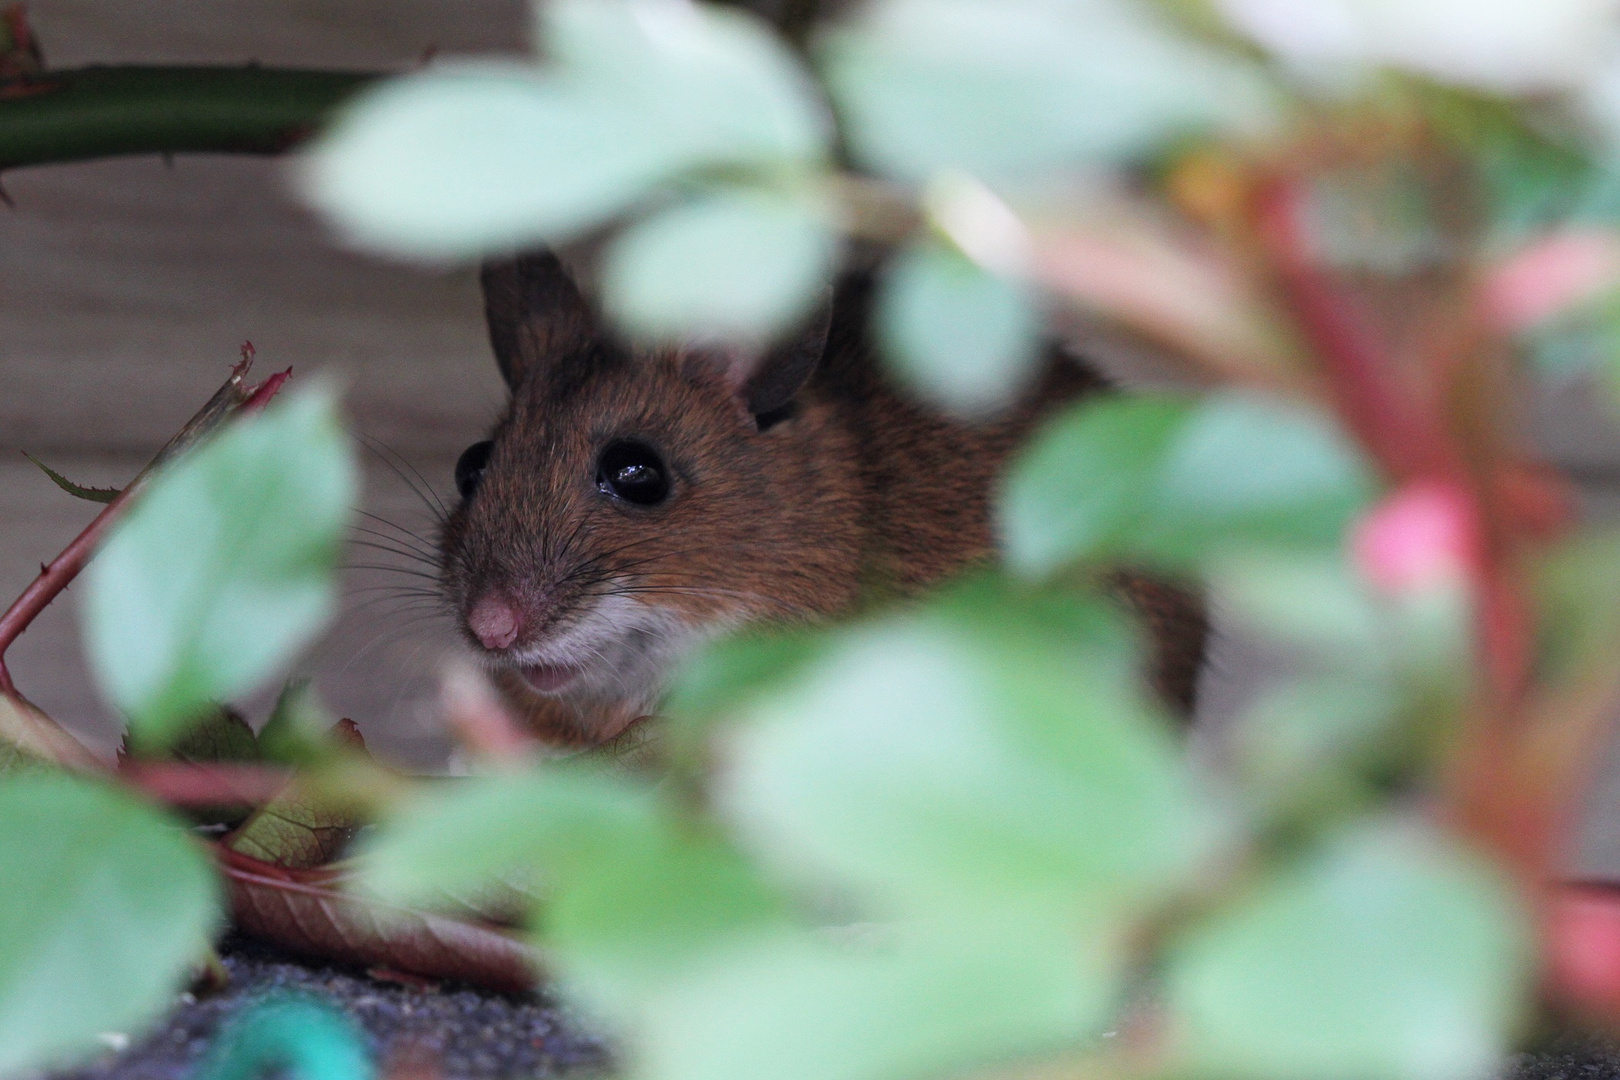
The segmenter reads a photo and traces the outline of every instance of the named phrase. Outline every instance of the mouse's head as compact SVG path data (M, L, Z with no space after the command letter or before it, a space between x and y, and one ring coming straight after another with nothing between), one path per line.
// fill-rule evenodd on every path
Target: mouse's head
M606 331L556 258L542 253L485 268L484 285L492 345L511 392L510 408L488 439L467 449L455 470L461 502L447 522L442 541L443 585L470 643L512 683L573 709L585 737L606 738L653 705L677 656L705 637L756 619L804 617L844 607L857 590L860 524L854 438L831 404L800 392L825 348L827 319L788 345L746 356L712 349L632 350Z

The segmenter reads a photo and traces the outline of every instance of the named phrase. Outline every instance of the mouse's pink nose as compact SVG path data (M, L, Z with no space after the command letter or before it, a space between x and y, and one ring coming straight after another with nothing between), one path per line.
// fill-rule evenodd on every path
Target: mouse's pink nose
M487 648L493 650L504 649L512 645L519 635L521 628L521 619L512 605L494 593L483 596L473 607L467 617L468 626L480 642Z

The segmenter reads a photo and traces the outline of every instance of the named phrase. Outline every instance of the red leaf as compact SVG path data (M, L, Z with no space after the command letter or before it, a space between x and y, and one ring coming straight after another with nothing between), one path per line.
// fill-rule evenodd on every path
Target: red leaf
M216 846L216 857L229 885L235 926L296 954L316 959L335 960L363 967L385 967L423 977L466 982L505 992L523 992L535 987L540 973L536 951L514 936L491 927L434 914L378 903L343 892L344 874L331 871L289 871Z

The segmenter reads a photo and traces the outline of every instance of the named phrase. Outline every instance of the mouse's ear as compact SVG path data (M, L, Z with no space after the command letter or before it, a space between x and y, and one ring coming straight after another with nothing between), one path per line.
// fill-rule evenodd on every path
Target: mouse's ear
M820 363L826 350L832 318L832 305L829 299L818 307L792 335L766 351L748 358L734 358L728 374L744 406L763 430L783 417L794 397Z
M542 251L484 265L481 276L489 335L498 364L508 386L515 389L529 371L539 364L552 363L586 343L593 335L594 321L592 311L573 279L553 252Z

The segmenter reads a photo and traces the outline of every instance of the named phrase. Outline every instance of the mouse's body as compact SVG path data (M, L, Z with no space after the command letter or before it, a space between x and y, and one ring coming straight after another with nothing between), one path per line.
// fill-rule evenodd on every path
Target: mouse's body
M1007 458L1046 408L1102 387L1100 380L1071 363L1054 363L1029 399L994 423L971 423L927 410L887 386L867 345L867 286L852 279L806 337L762 356L723 355L712 350L633 352L605 332L555 256L534 255L486 268L484 280L492 343L513 394L510 408L488 441L470 449L457 469L463 500L446 525L442 542L443 584L464 628L545 739L570 746L611 740L655 707L679 658L705 639L749 623L818 621L854 611L875 594L916 592L992 554L991 493ZM1169 692L1189 697L1203 621L1178 593L1142 583L1128 587L1157 627L1161 614L1198 638Z

